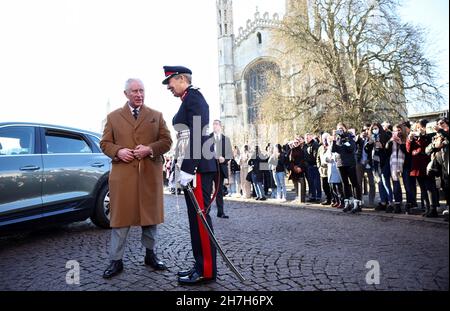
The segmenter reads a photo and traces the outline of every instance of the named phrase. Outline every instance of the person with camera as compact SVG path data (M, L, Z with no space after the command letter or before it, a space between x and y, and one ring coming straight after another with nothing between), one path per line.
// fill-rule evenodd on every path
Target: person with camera
M308 202L313 203L321 203L322 192L321 189L321 179L317 163L317 156L319 147L319 143L315 140L312 134L308 133L305 136L306 143L304 147L305 157L306 155L307 168L306 177L308 184L309 193L309 197Z
M449 140L449 120L444 117L438 119L435 129L437 133L436 138L434 142L434 146L436 154L436 160L441 167L441 187L444 193L446 202L446 208L443 213L445 221L449 222Z
M345 207L343 187L342 186L342 180L339 171L337 167L336 161L338 154L331 152L331 146L333 142L333 136L329 135L326 140L328 145L328 147L325 152L324 159L327 164L327 175L331 190L332 202L333 203L331 206L338 209L342 209Z
M287 163L287 158L285 152L280 144L276 144L268 163L272 165L273 177L275 181L276 185L276 199L282 202L286 202L286 195L287 193L285 181L286 173L285 175L285 170Z
M328 164L326 160L326 156L327 152L330 148L328 141L330 134L328 133L323 133L321 137L322 141L317 153L317 166L319 169L320 176L322 184L322 187L324 191L326 198L325 200L321 202L321 205L332 205L332 194L329 181L328 174Z
M356 145L353 136L348 131L347 126L343 123L338 123L335 131L333 131L333 141L331 151L337 153L336 160L336 164L339 170L344 187L344 212L349 212L356 213L362 211L362 194L361 185L359 185L356 173ZM352 206L351 199L353 196L353 204ZM354 190L354 195L352 192L352 187Z
M242 153L240 155L238 165L239 163L240 168L240 172L241 176L240 175L242 194L243 198L248 199L250 199L252 194L252 189L251 178L250 176L250 180L247 179L249 175L249 166L248 161L250 160L251 154L248 145L244 145ZM251 173L250 171L250 175L251 177Z
M391 137L386 146L386 156L389 160L390 171L393 187L394 206L389 206L385 212L393 212L399 215L402 211L401 207L402 201L402 189L400 183L400 179L402 175L403 171L403 166L405 161L406 147L406 132L404 127L400 124L394 126L391 133Z
M240 171L241 169L239 164L240 160L240 151L238 147L239 146L234 146L233 149L233 158L229 161L230 175L230 194L235 196L240 197L241 193L241 173Z
M390 171L389 159L387 155L385 147L390 138L390 137L384 130L382 126L378 122L374 122L369 129L369 140L365 148L366 152L372 155L373 172L374 172L375 181L378 185L378 189L380 197L380 202L375 209L377 211L388 211L393 210L393 194L390 179L391 176Z
M417 208L417 199L416 201L417 194L417 190L415 184L415 178L410 176L410 174L412 167L412 154L406 150L405 153L405 160L404 160L402 176L403 184L406 196L405 213L409 215L411 208ZM411 131L411 125L410 121L406 121L401 124L404 130L405 136L407 140ZM406 139L405 141L405 148L406 146Z
M367 206L373 207L375 198L376 189L375 185L373 172L372 153L366 151L366 147L369 141L369 130L372 124L365 124L362 129L358 139L356 142L357 146L357 164L356 166L358 181L364 191L363 192L364 195L368 194L368 202Z
M269 161L265 156L261 154L259 147L260 146L256 146L254 155L249 159L248 164L251 169L250 174L251 172L251 178L252 182L256 195L256 200L264 201L268 199L265 196L263 184L264 165L263 163Z
M431 156L426 153L426 148L432 141L432 137L436 134L427 134L426 129L428 122L426 119L421 119L416 123L414 131L410 133L406 142L406 150L412 154L412 159L410 176L414 177L412 187L416 187L416 179L421 190L421 196L422 200L425 204L426 209L423 213L423 217L437 217L437 208L439 205L439 199L436 187L435 175L427 173L427 167L431 160Z
M303 204L306 200L306 189L305 174L307 169L306 156L304 150L305 141L304 141L303 137L299 136L292 142L288 143L288 162L289 180L292 180L295 190L296 196L296 200L299 200Z
M444 217L447 213L448 218L448 209L449 201L448 186L449 154L448 156L449 131L448 120L445 118L441 118L436 121L434 129L436 133L432 140L431 144L427 146L426 153L431 156L431 161L427 168L428 175L439 177L441 180L441 187L444 191L446 202L447 208L446 213L443 213ZM432 210L428 217L433 217L438 216ZM435 195L440 196L437 188Z

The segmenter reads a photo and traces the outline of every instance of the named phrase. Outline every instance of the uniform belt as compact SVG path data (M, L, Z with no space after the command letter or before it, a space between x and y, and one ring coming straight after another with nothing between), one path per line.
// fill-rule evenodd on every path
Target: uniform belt
M179 131L177 134L177 139L189 139L190 135L190 131L189 130L185 130L183 131Z

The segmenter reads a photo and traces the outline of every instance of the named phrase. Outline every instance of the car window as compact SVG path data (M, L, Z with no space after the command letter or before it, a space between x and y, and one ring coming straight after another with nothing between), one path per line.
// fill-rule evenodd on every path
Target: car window
M13 127L8 127L0 128L0 156L5 155L17 155L32 154L34 149L34 127Z
M91 135L88 136L91 138L91 139L95 144L98 148L100 150L101 150L100 143L100 139L98 137Z
M80 136L68 134L61 133L47 132L45 136L47 145L47 154L74 153L92 153L91 149L85 140Z

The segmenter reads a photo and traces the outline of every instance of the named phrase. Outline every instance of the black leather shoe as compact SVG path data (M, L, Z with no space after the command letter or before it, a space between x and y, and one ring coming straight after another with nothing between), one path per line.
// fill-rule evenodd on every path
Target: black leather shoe
M438 214L436 208L434 208L430 209L430 210L425 217L430 218L436 218L440 216Z
M103 278L108 279L109 279L117 275L121 272L123 271L123 264L122 260L112 260L110 263L110 264L104 272L103 274Z
M178 277L185 277L189 276L195 272L196 271L194 267L193 268L186 270L179 271L177 274Z
M394 211L394 206L391 204L389 204L386 209L385 212L388 213L393 213Z
M215 281L215 278L208 278L201 276L196 270L195 272L188 276L184 277L180 277L178 278L178 282L182 285L199 285L201 284Z
M152 267L153 269L162 271L163 270L167 270L167 268L165 264L157 258L156 254L152 251L147 250L146 253L145 260L144 258L145 265L148 265Z
M217 215L218 218L222 218L227 219L230 217L227 215L223 214L221 215Z

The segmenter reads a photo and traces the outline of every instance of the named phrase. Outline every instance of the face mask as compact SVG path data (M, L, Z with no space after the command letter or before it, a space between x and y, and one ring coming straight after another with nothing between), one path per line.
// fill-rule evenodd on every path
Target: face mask
M379 129L373 129L372 132L373 134L378 135L379 133Z
M336 134L340 136L343 135L344 131L342 129L338 129L337 131L336 129Z

